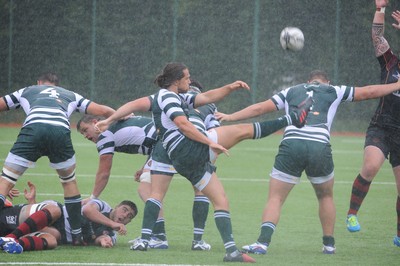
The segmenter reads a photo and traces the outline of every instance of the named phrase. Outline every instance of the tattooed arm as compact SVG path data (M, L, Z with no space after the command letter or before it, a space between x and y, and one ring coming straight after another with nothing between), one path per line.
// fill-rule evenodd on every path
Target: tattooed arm
M388 4L388 0L375 0L376 7L376 11L374 17L372 25L372 39L375 51L376 58L384 54L390 47L387 41L384 37L384 28L385 16L384 9L387 5Z

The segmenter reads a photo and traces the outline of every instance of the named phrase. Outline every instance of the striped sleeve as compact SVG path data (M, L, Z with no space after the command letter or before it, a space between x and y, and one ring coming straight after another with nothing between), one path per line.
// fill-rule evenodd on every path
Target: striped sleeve
M355 92L354 87L347 86L341 85L343 86L335 86L335 88L340 96L341 96L341 101L344 102L349 102L354 101L354 94Z
M115 150L115 145L114 134L111 132L107 130L100 135L96 144L99 155L110 154L114 154Z
M181 101L178 95L174 93L168 92L163 95L162 95L160 104L159 104L162 109L169 118L173 121L176 117L186 115L181 107Z
M21 106L19 100L20 102L21 95L25 88L14 92L8 95L3 96L3 98L6 104L8 109L16 109L20 107Z
M76 100L77 103L76 108L78 112L83 113L87 113L87 109L90 104L92 101L89 100L85 98L79 94L74 92Z

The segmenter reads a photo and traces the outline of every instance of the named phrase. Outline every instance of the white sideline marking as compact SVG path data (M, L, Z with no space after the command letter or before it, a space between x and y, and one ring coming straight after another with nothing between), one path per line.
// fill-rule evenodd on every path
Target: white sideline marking
M58 263L52 262L0 262L0 265L77 265L98 266L147 266L199 266L201 265L197 265L187 264L188 265L182 264L177 265L171 264L135 264L115 263L92 263L72 262L62 262Z
M261 178L245 178L239 179L235 178L231 178L217 177L222 181L227 182L267 182L269 181L269 177ZM30 173L26 172L23 177L30 176L54 176L57 174L47 173ZM113 180L114 179L118 178L125 179L133 179L133 175L112 175ZM353 179L348 181L343 181L335 180L335 184L351 184L355 181ZM384 182L374 181L374 184L387 185L395 185L395 182ZM81 177L94 177L93 175L89 174L78 174L78 178ZM175 175L174 177L175 181L177 179L185 180L185 178L179 175ZM303 179L303 176L301 182L302 183L309 183L308 179ZM50 195L52 194L48 194L46 195ZM267 173L266 176L268 175Z

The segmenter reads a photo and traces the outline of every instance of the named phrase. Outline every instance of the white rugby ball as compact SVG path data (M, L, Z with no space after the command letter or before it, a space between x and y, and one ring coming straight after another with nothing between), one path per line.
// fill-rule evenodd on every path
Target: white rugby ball
M295 27L287 27L282 30L282 31L280 35L280 42L283 49L286 50L299 51L303 49L304 45L304 35L302 31L299 28Z

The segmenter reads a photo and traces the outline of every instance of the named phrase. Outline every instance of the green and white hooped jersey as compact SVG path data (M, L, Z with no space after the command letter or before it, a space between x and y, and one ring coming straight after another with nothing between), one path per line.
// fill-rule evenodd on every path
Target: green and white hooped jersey
M346 86L335 86L326 84L314 83L304 83L286 89L276 94L271 98L279 110L284 109L287 114L308 96L312 96L314 101L313 108L308 114L305 126L302 128L298 128L294 126L287 126L284 133L283 140L288 139L299 139L316 141L326 143L330 143L330 132L332 123L340 103L354 101L354 87Z
M153 146L157 140L157 136L154 124L151 118L137 116L124 120L122 120L112 124L108 129L100 135L96 144L99 155L106 154L114 154L114 152L121 152L131 154L139 154L148 155L152 152Z
M106 233L111 237L113 244L115 244L117 239L117 233L111 228L98 223L93 222L84 217L83 216L82 225L82 234L85 240L89 240L94 241L94 237L100 236ZM70 226L68 213L65 206L62 207L63 213L61 219L63 219L63 222L58 222L58 225L64 225L64 228L58 228L61 226L56 226L64 236L62 238L66 240L66 243L72 243L72 239L71 226ZM106 202L99 199L92 199L87 203L95 203L98 207L99 212L108 218L110 218L110 214L112 210L111 206ZM82 210L84 209L86 205L82 206Z
M91 101L74 92L65 89L61 87L44 85L34 85L21 89L3 97L9 109L16 109L22 107L27 116L24 122L23 127L33 123L43 123L58 126L62 126L68 129L70 128L69 118L73 111L78 111L85 114L87 108Z
M169 155L185 137L179 130L175 123L172 121L178 116L184 116L188 117L189 110L193 108L196 95L188 94L177 94L168 90L164 89L160 89L159 93L156 93L151 107L152 111L153 120L159 137L160 137L164 147L167 151Z

